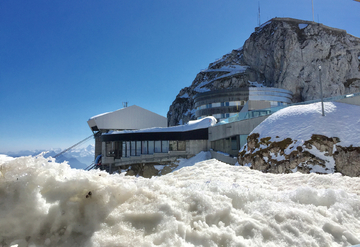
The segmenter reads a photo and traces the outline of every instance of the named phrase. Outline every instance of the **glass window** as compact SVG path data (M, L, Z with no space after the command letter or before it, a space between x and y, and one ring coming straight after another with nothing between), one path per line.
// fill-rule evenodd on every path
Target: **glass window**
M139 156L141 155L141 141L136 141L136 155Z
M155 145L154 148L155 146L154 151L156 153L161 153L161 141L155 141Z
M132 156L136 156L136 148L135 141L132 141L130 142L131 148L130 147L131 151L130 155Z
M240 135L240 150L247 142L247 136L249 135Z
M237 144L238 142L237 143L237 138L238 137L234 136L232 137L231 138L231 149L234 150L238 150L239 149Z
M169 141L162 141L162 153L168 153L169 149Z
M130 141L126 142L126 157L130 157L130 142L128 142Z
M122 157L127 157L126 152L126 142L122 142Z
M142 141L142 145L141 152L143 154L148 154L148 145L147 147L148 143L147 141Z
M154 141L148 141L148 154L153 154L154 152Z

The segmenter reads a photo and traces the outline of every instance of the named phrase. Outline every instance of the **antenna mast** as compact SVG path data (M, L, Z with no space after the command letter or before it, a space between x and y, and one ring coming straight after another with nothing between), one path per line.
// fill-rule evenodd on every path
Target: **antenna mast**
M258 24L259 28L261 24L260 15L260 2L258 2Z
M314 7L313 0L312 1L312 11L313 21L314 23Z

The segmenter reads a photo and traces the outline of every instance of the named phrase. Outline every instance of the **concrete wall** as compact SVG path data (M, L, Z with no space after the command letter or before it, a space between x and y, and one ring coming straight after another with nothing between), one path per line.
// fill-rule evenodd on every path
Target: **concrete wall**
M355 105L356 105L360 106L360 96L354 96L356 97L346 98L342 99L337 101L337 102L350 104Z
M189 140L191 141L186 141L186 153L191 155L195 155L202 151L208 151L210 148L210 142L207 140Z
M217 152L213 150L210 150L212 158L214 158L220 161L231 165L235 165L237 161L237 158L235 157L231 157Z

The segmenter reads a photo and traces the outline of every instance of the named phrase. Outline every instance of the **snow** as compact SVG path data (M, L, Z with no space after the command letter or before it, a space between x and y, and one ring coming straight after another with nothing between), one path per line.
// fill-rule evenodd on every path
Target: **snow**
M260 133L260 138L271 137L271 141L280 141L286 138L290 138L295 142L291 148L295 148L311 138L313 134L323 135L329 137L338 137L341 141L336 145L344 146L348 146L352 145L358 147L360 146L360 106L353 105L335 102L324 102L325 116L321 116L321 102L312 104L291 106L278 111L270 116L254 129L251 133ZM279 139L275 137L279 135Z
M249 86L260 87L265 87L262 83L258 83L257 81L252 82L250 81L247 82L251 85Z
M188 93L186 93L181 96L179 97L182 98L189 98L189 97Z
M325 175L295 173L291 174L274 174L264 173L241 166L230 166L213 159L197 162L208 157L206 153L200 153L198 157L183 162L181 169L166 175L149 179L118 174L112 175L95 170L89 171L72 169L65 163L57 163L52 160L41 157L23 157L12 159L0 155L0 242L2 246L94 246L281 246L348 246L360 243L360 178L352 178L337 174Z
M194 130L198 129L207 128L216 124L217 121L215 117L211 116L210 116L197 120L190 121L186 124L172 127L165 127L167 128L159 127L152 128L137 130L133 130L115 131L111 131L107 133L102 134L104 135L115 134L130 133L161 132L181 132Z
M14 160L14 158L3 154L0 154L0 161L6 162L9 161Z
M309 25L307 24L299 24L298 27L299 25L299 29L303 29L307 27Z
M106 113L102 113L97 115L90 118L89 120L94 119L107 114L111 112L104 112Z
M178 166L172 171L176 171L182 169L183 167L192 166L196 163L206 160L210 159L211 157L211 156L210 152L203 152L203 151L201 152L195 156L191 158L187 159L178 159Z
M201 71L204 72L229 72L221 76L215 78L211 80L205 80L195 87L194 91L199 92L206 92L211 90L202 87L204 86L216 80L217 80L245 72L248 67L249 66L234 65L230 65L228 66L224 66L218 69L208 69Z

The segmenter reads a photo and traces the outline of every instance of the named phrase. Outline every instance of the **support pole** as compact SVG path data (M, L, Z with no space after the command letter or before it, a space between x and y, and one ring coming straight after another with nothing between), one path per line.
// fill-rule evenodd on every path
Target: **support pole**
M322 116L325 116L324 111L323 95L322 88L321 73L321 66L319 66L319 74L320 90L321 98L322 112Z
M312 11L313 21L314 23L314 9L313 0L312 1Z

